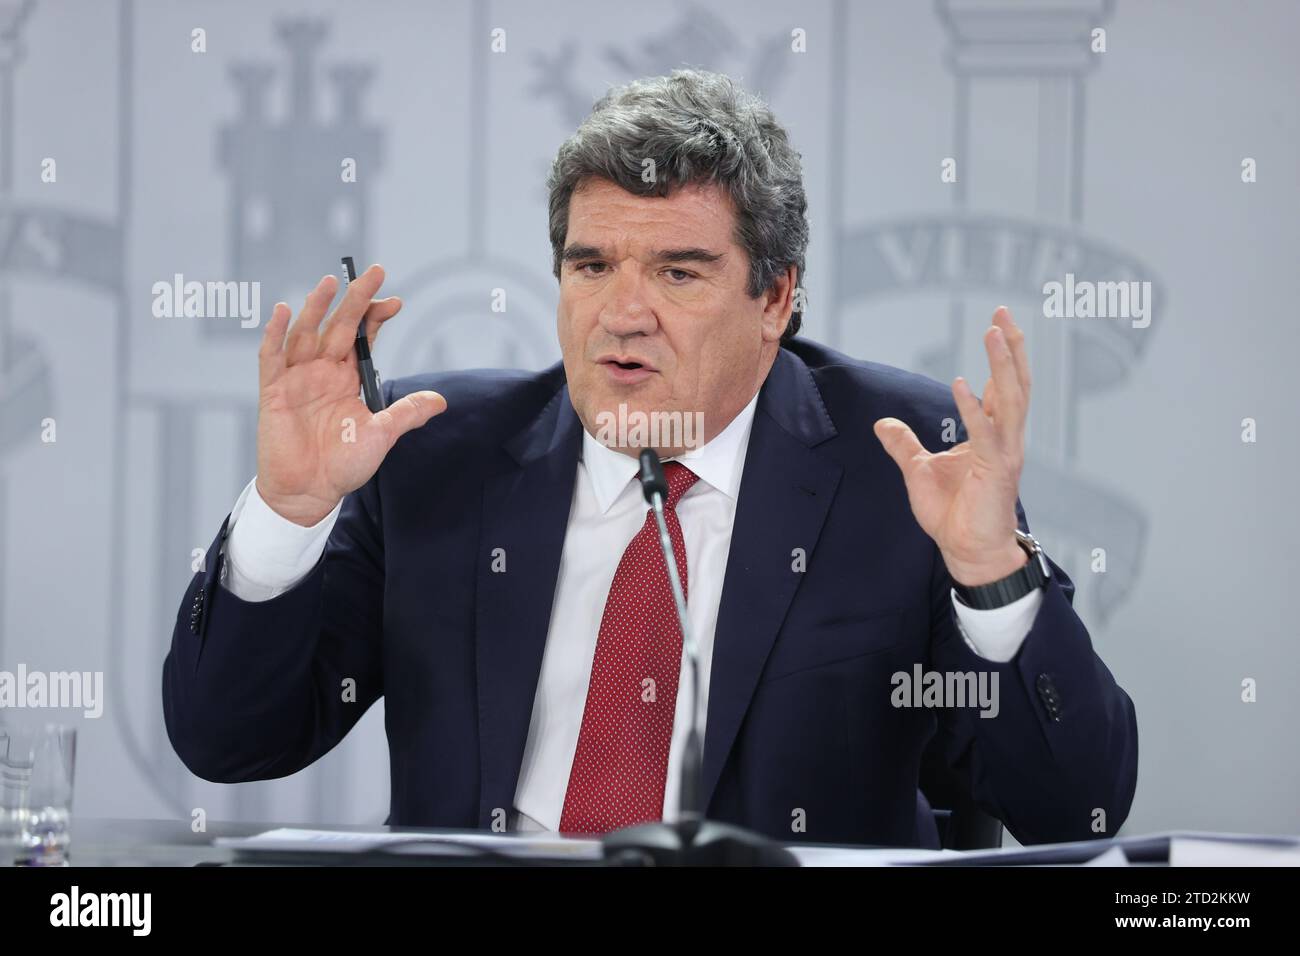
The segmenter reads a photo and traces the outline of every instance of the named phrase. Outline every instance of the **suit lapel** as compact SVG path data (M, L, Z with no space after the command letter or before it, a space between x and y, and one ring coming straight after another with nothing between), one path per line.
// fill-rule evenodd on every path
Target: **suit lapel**
M702 794L707 808L771 648L802 576L793 569L794 548L802 548L810 561L843 470L838 464L812 451L813 446L837 434L806 364L782 348L760 394L749 440L714 639L704 743Z
M521 764L546 640L574 486L582 429L565 387L560 389L539 416L504 447L510 459L501 472L486 479L483 495L483 515L478 560L476 663L478 683L480 769L479 826L491 826L494 809L511 810Z

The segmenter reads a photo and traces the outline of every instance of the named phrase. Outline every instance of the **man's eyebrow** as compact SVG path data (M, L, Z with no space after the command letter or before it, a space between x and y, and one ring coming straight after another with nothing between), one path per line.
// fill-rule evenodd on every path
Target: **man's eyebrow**
M713 263L724 259L724 254L697 247L690 247L686 248L658 250L653 253L653 260L661 262L677 263L688 262Z
M652 252L652 260L657 262L672 263L697 262L702 263L714 263L723 259L725 254L698 247L687 247L674 249L656 250ZM576 244L564 248L561 257L562 261L569 262L591 259L604 259L608 257L605 251L594 246L581 244Z
M603 251L593 246L587 245L572 245L566 247L563 252L561 257L563 262L571 262L586 259L600 259L605 257Z

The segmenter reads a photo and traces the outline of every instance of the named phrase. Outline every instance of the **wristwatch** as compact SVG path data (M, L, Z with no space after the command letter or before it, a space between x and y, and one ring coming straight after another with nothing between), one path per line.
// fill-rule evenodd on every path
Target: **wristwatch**
M959 600L965 605L974 609L989 610L1010 604L1040 587L1044 586L1051 577L1051 570L1042 547L1033 536L1016 528L1015 532L1018 544L1031 556L1029 562L1006 577L984 585L966 586L954 581L953 588Z

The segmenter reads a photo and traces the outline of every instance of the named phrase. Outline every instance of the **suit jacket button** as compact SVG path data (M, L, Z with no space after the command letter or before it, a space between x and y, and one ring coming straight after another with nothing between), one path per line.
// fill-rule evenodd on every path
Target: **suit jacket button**
M1050 720L1058 723L1061 719L1059 694L1048 673L1041 673L1036 680L1036 688Z
M191 632L197 635L199 631L199 624L202 614L205 594L202 585L196 593L192 604L190 616L190 628Z

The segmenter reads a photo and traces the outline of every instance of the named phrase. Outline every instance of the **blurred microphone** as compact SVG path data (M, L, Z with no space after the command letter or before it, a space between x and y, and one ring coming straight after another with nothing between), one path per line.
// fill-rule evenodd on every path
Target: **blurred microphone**
M644 497L651 509L658 527L660 544L664 555L690 673L690 700L688 733L682 760L680 784L680 814L684 820L689 815L698 818L704 812L700 803L700 779L702 771L702 751L698 730L699 686L699 654L689 627L684 590L664 515L665 502L668 496L668 487L660 459L654 449L646 448L639 455L639 479Z

